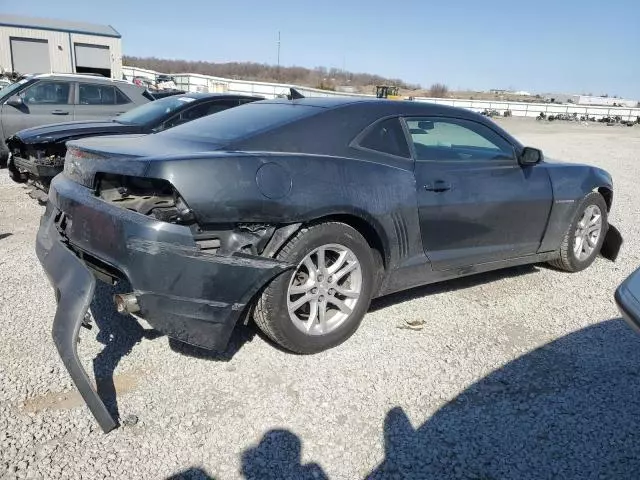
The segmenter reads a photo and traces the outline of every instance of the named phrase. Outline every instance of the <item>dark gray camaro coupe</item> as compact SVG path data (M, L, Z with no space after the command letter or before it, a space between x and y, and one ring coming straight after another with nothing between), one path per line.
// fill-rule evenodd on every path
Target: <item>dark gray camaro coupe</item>
M326 98L262 101L234 108L154 135L105 137L69 142L64 172L52 181L47 209L38 232L37 253L54 286L59 304L53 326L54 340L67 368L105 432L116 426L89 382L75 354L77 336L94 292L95 278L110 282L127 279L133 291L115 298L118 309L143 318L160 331L181 341L211 349L224 349L239 317L252 315L259 327L277 343L294 352L313 353L335 346L354 333L368 308L371 298L423 284L516 265L546 262L572 273L590 266L599 252L614 261L622 241L618 232L606 222L614 194L610 174L591 166L545 162L540 151L524 146L487 118L466 110L418 102Z

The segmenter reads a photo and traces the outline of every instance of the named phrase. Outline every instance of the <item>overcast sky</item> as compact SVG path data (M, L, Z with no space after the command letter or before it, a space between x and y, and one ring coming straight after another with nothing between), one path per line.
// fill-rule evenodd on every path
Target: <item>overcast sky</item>
M277 32L281 32L281 65L338 67L353 71L375 73L427 86L435 82L445 83L452 89L478 89L505 88L541 93L550 92L608 94L640 99L640 0L580 1L448 0L440 2L423 0L390 1L386 0L349 1L261 0L164 2L72 0L2 0L1 13L7 13L110 24L122 34L124 54L220 62L233 61L251 61L276 64L277 55Z

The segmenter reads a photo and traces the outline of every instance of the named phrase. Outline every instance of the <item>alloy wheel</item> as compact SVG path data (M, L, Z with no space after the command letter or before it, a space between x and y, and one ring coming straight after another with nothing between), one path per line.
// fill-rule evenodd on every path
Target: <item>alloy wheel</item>
M290 318L295 326L307 335L325 335L335 330L347 320L358 302L363 284L362 268L355 254L347 247L337 244L328 244L315 249L300 262L289 284L287 295L287 307Z

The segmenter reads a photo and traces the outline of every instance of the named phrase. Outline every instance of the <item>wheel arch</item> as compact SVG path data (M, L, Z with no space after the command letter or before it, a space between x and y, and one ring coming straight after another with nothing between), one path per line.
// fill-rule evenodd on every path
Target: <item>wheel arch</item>
M337 213L315 219L312 223L340 222L350 226L359 232L365 239L371 248L381 254L379 260L383 269L386 269L389 263L389 254L388 243L383 240L384 236L381 233L381 227L377 227L373 221L370 221L359 215L351 213Z
M363 236L371 248L380 255L376 260L384 271L388 268L390 260L390 249L388 240L381 225L373 219L365 214L353 212L346 212L334 212L319 216L314 216L312 220L302 222L281 227L280 230L286 233L284 238L278 239L277 243L272 246L268 245L266 249L267 253L266 256L274 256L290 238L292 238L301 227L322 223L335 222L343 223L353 228Z
M611 210L613 199L613 191L610 187L606 186L601 186L596 188L592 191L599 193L604 199L607 206L607 212L610 212Z

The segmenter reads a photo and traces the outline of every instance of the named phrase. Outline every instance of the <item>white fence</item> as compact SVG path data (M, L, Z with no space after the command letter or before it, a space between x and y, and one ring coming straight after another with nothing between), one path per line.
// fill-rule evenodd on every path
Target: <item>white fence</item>
M464 108L479 112L486 110L497 110L502 116L506 110L510 110L513 116L530 117L536 117L543 111L547 116L558 114L571 114L576 113L578 117L585 116L597 118L619 116L624 120L634 120L640 116L640 108L597 106L589 106L569 104L559 104L515 102L441 98L415 97L415 101L428 102ZM288 93L290 87L294 87L304 96L315 97L350 96L371 97L372 95L336 92L285 84L240 80L196 74L171 74L179 89L191 92L223 92L252 95L258 95L271 98ZM154 80L157 72L134 67L123 66L122 70L128 81L137 76Z

